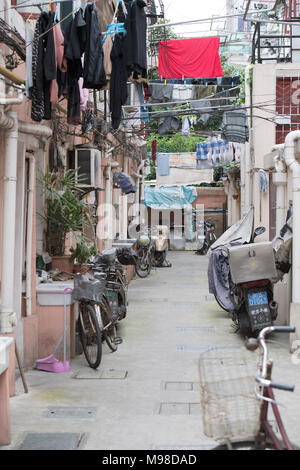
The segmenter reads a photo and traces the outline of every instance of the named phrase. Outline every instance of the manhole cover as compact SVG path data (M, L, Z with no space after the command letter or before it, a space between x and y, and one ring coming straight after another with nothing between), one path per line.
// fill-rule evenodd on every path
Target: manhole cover
M201 414L201 404L199 403L161 403L159 409L158 413L162 415L197 415Z
M127 377L128 371L124 370L116 370L112 369L108 370L95 370L87 368L86 369L82 369L78 371L73 374L72 378L77 379L88 379L86 380L93 379L124 379Z
M72 378L79 379L100 379L101 372L97 370L95 370L91 368L86 368L78 371L73 374Z
M124 379L127 377L128 371L124 370L117 370L111 369L109 370L105 370L101 372L101 374L100 378L103 379Z
M216 345L176 345L176 351L181 352L197 352L204 353L210 351L217 350L220 348Z
M97 412L97 408L93 407L62 407L64 406L58 407L54 406L49 408L43 413L43 417L47 418L66 419L90 419L95 417Z
M73 450L77 449L80 443L81 439L81 434L73 433L29 433L25 438L21 444L18 448L18 450Z
M176 327L176 331L181 332L199 332L208 333L212 333L216 332L216 328L214 327Z
M193 383L191 382L165 382L164 385L164 390L171 391L192 391L193 389Z

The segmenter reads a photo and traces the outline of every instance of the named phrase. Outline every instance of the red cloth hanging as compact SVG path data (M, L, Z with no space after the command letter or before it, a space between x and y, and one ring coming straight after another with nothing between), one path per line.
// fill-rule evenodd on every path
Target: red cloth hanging
M155 163L156 160L157 154L157 142L158 141L154 140L152 142L152 159Z
M207 38L199 38L183 39L164 41L159 41L159 63L158 70L159 76L167 79L176 78L207 78L220 77L224 75L219 54L220 37L209 37Z

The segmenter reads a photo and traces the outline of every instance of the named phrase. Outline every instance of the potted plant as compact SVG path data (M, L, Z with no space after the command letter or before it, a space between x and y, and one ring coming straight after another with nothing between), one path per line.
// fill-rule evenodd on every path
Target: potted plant
M76 171L70 170L63 172L50 172L48 169L41 179L42 184L45 197L45 212L44 217L46 224L45 238L46 246L46 250L52 258L52 268L57 268L62 271L68 271L73 268L69 262L70 256L65 255L65 248L67 234L71 232L75 234L81 233L87 225L87 220L85 214L85 204L82 198L82 190L76 181Z
M91 261L92 257L97 254L97 250L95 245L89 246L81 240L77 243L76 248L71 247L70 250L71 254L70 261L74 262L74 266L73 271L76 272L87 272L88 268L87 264Z

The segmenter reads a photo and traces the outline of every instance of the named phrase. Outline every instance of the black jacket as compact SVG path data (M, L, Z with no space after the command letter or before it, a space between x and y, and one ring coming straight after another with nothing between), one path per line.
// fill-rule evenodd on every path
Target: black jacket
M86 24L87 37L84 60L84 67L83 76L84 80L83 87L93 89L100 89L107 84L103 58L102 37L100 25L96 9L94 8L92 4L87 4L84 17Z
M42 12L37 21L34 35L32 51L32 74L33 78L32 97L31 119L39 123L42 119L49 120L51 119L51 112L50 91L51 81L57 78L56 77L57 69L56 71L55 49L53 31L52 27L54 23L54 12L50 11L51 12Z
M144 0L135 0L127 7L128 15L125 21L125 28L127 32L125 39L126 41L126 64L128 68L128 72L129 76L133 71L135 79L139 75L146 79L147 74L147 63L146 40L146 36L147 26L145 8L146 4Z
M125 43L123 38L116 34L114 41L111 53L112 68L110 84L110 108L112 121L112 125L113 129L118 129L121 121L122 111L122 107L126 102L128 94L127 89L127 78L128 78L126 65L125 61L124 50Z

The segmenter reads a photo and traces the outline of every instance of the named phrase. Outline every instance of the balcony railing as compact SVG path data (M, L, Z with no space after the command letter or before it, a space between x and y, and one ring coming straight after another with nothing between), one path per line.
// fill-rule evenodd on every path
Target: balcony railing
M300 29L298 36L295 32L295 28L292 25L288 28L282 23L278 25L281 32L266 31L266 29L262 23L256 21L252 42L252 63L264 63L268 62L285 63L293 62L294 53L300 53Z

